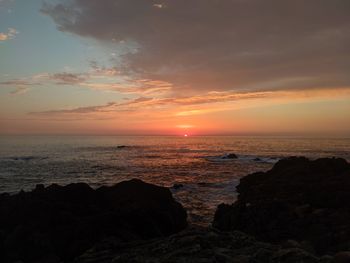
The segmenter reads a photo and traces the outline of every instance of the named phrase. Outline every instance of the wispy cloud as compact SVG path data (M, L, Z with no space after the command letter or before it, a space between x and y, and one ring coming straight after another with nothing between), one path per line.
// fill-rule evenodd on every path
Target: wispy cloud
M0 81L0 86L43 86L48 84L59 85L67 85L110 92L115 92L123 94L154 95L161 95L172 90L173 86L171 83L165 81L154 79L144 79L133 76L121 76L119 70L115 67L106 67L100 66L94 61L90 63L91 69L86 72L71 72L43 73L37 74L30 77L18 79L12 79L4 81Z
M102 116L114 118L116 113L121 114L150 111L156 114L163 112L169 116L186 116L203 114L215 111L223 111L260 105L267 103L281 103L300 100L309 100L310 98L318 99L343 96L350 96L350 90L346 88L338 90L330 89L329 90L303 91L292 91L239 93L235 92L210 92L201 96L179 97L155 98L141 97L123 102L111 102L103 105L53 110L38 112L33 112L29 115L43 117L73 117L90 118L94 116L99 119ZM251 104L246 102L256 102Z
M17 87L17 88L9 93L12 95L21 95L26 93L30 90L29 89L28 87Z
M15 38L15 36L19 33L16 29L12 28L8 28L8 31L6 32L0 32L0 42L3 41L10 40L14 38Z
M167 82L162 81L150 80L146 80L142 80L124 81L120 83L108 83L88 82L84 82L80 83L80 86L86 87L97 90L101 90L108 91L117 92L125 94L137 94L141 95L158 94L164 93L170 91L172 88L172 84Z
M34 79L15 79L13 80L4 81L0 82L0 86L10 87L14 88L12 87L16 88L8 94L12 95L21 95L28 92L32 86L42 85L38 82L34 82Z
M64 72L62 73L58 73L50 75L48 75L48 77L49 79L54 81L56 84L61 85L71 85L83 83L86 79L86 77L84 74L80 74L68 73Z
M30 79L14 79L12 80L4 81L0 82L0 85L5 86L29 86L40 85L42 84L38 82L34 82Z

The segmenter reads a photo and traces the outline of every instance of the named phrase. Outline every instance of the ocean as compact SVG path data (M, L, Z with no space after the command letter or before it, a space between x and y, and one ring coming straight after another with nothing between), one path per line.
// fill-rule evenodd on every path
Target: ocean
M176 199L184 205L188 211L189 219L193 224L206 225L210 223L217 205L221 203L232 203L236 198L235 189L241 177L257 171L265 171L271 168L279 159L290 156L305 156L313 159L321 157L341 157L350 161L350 139L332 138L321 138L317 139L294 137L264 137L212 136L204 137L146 136L1 136L0 140L0 192L16 193L22 189L26 191L34 188L36 184L43 184L48 185L54 183L65 185L70 183L85 182L95 188L104 185L111 185L121 181L137 178L150 183L169 187ZM238 158L233 160L226 157L231 153L236 154ZM172 187L176 184L182 187Z

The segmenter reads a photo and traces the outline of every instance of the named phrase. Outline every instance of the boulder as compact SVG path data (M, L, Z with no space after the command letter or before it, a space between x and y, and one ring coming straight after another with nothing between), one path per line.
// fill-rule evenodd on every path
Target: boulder
M21 192L15 195L0 195L0 262L13 262L17 261L30 262L51 262L70 261L101 240L112 236L121 242L146 239L165 236L178 232L186 227L186 212L182 206L174 200L169 189L145 183L136 179L119 183L110 187L102 187L95 190L86 184L81 183L62 186L54 184L46 187L39 185L31 192Z
M165 238L161 238L146 242L135 242L127 244L118 243L112 240L107 240L87 251L82 255L76 259L75 263L109 262L118 263L171 262L169 263L182 262L201 263L224 262L246 263L250 262L259 263L264 263L268 262L277 263L293 263L297 262L312 263L328 263L332 258L328 261L324 261L304 250L297 248L292 248L286 249L279 246L257 241L256 239L243 233L237 231L229 232L221 232L211 228L207 229L188 229L180 233Z
M176 190L177 190L184 187L184 185L180 183L176 183L171 187Z
M221 158L224 159L236 159L239 157L235 154L233 153L229 153L225 155Z
M333 254L337 252L350 249L350 165L346 160L338 158L323 158L312 161L303 157L292 157L278 161L273 168L265 173L261 172L255 173L242 178L237 189L239 195L237 201L231 205L221 204L215 214L213 225L220 230L239 230L254 235L260 240L279 243L289 240L295 240L311 251L321 254Z
M333 260L332 263L350 263L350 251L342 251L344 252L340 252L335 255Z

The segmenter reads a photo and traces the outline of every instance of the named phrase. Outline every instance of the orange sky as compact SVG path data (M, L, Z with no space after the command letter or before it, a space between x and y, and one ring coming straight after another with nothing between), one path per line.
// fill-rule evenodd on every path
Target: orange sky
M133 1L125 0L92 0L88 3L82 0L50 1L20 1L2 0L0 7L0 134L61 134L178 135L283 134L350 136L350 31L349 0L327 1L312 0L308 1L258 1L165 0L155 3L148 0Z

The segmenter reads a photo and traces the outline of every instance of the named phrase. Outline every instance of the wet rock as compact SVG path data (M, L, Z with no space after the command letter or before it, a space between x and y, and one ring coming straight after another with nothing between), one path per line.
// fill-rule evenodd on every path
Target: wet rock
M145 183L139 180L129 180L110 187L104 187L94 190L86 184L81 183L62 186L54 184L46 187L39 185L31 192L22 192L16 195L0 195L0 262L13 262L17 261L30 262L58 262L71 260L85 251L101 240L112 237L122 242L127 241L146 239L165 236L178 232L186 227L186 212L180 204L174 200L169 189Z
M222 230L239 230L251 234L264 241L280 243L292 239L300 242L303 247L320 254L333 254L339 251L350 249L350 190L350 164L343 159L337 158L323 158L312 161L302 157L293 157L278 161L271 170L265 173L261 172L255 173L242 178L237 190L239 194L237 201L231 205L220 205L216 212L213 225Z

